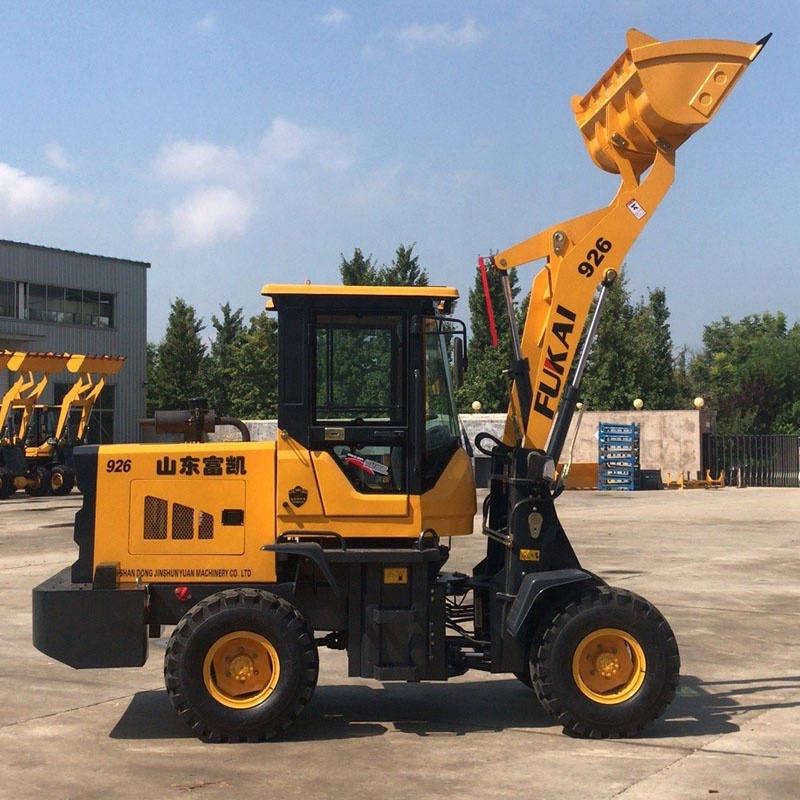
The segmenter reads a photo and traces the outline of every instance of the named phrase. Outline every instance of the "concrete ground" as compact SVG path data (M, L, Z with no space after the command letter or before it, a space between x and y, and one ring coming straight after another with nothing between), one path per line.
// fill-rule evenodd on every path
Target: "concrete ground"
M388 684L347 678L343 653L322 650L319 686L309 707L282 740L256 745L206 745L195 739L173 713L162 683L163 639L152 642L150 659L143 669L76 671L46 658L31 647L30 589L76 557L70 525L81 497L35 499L20 495L0 504L0 582L4 611L0 639L0 798L204 798L375 798L524 798L528 800L575 797L669 800L712 797L727 800L795 798L800 781L800 489L723 489L628 493L567 492L558 503L562 519L585 566L654 602L670 621L681 647L683 666L679 694L664 716L636 740L586 741L565 737L518 680L473 673L444 684ZM484 538L479 535L455 543L454 568L466 569L479 560Z

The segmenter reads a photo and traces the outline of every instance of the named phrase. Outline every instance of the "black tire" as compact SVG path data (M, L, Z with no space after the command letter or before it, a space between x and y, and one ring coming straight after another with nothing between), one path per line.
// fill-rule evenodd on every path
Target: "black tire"
M659 717L674 697L679 678L680 658L676 639L667 621L652 604L632 592L608 587L594 589L556 615L545 629L532 649L531 668L534 690L545 709L570 735L593 738L626 737L638 733L651 721Z
M0 500L8 499L16 490L16 488L13 474L6 468L0 466Z
M68 495L74 487L75 483L75 476L74 471L69 467L62 465L54 465L51 470L51 479L50 494L57 496L61 496Z
M212 742L262 741L274 737L292 723L312 697L318 677L318 655L311 627L291 603L267 591L252 589L230 589L213 595L194 606L181 620L172 634L166 651L164 668L166 688L173 708L199 738Z
M25 490L30 496L38 497L47 495L50 489L51 483L51 471L46 467L42 466L38 466L30 470L28 478L29 482Z

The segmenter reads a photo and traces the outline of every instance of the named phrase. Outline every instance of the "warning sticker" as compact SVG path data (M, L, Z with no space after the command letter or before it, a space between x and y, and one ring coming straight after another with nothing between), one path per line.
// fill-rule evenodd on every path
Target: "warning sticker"
M627 202L627 207L638 221L646 215L646 211L644 209L635 199L632 199Z

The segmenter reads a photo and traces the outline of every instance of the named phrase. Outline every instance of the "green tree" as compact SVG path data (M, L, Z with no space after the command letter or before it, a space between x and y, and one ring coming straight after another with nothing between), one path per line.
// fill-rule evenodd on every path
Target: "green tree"
M240 367L239 361L247 330L244 323L242 309L232 310L229 301L220 307L222 314L221 319L212 314L212 324L216 333L210 347L206 373L206 389L211 406L222 416L238 416L240 399L237 395Z
M666 300L666 293L662 287L650 291L647 303L640 301L635 308L633 336L633 344L639 348L639 356L636 360L636 373L637 395L645 400L647 408L654 410L674 409L678 394L675 372L675 362L674 349L668 320L670 315Z
M508 408L509 398L508 378L503 374L509 367L512 358L511 335L505 309L505 304L499 270L488 269L489 289L499 344L495 347L492 343L481 274L478 268L474 284L469 293L468 299L471 333L468 355L468 368L463 386L456 391L456 400L460 411L470 411L474 401L480 402L482 412L489 413L504 412ZM516 271L508 271L512 297L516 298L519 292L519 281Z
M665 290L651 289L647 302L640 300L634 305L631 300L626 276L623 270L610 290L600 321L582 386L581 393L589 407L604 410L629 410L635 397L643 399L647 409L674 409L678 394L672 340L668 323L669 315Z
M633 399L639 395L636 377L637 361L644 354L637 354L631 346L631 335L635 313L631 302L625 274L622 270L609 292L600 320L581 388L581 394L588 407L593 409L612 410L630 409Z
M341 253L340 272L343 285L378 285L378 270L374 263L372 255L365 257L361 249L356 247L352 258L348 261Z
M340 273L343 285L380 286L428 286L428 273L419 264L419 256L413 254L415 243L409 246L399 245L391 266L377 266L373 260L373 256L365 257L361 249L356 247L352 259L347 259L341 254Z
M704 327L703 349L689 360L686 371L690 388L695 395L703 396L709 408L718 411L718 432L741 434L798 433L800 426L800 323L789 329L785 313L750 315L735 323L727 316Z
M184 409L190 398L203 396L205 388L206 347L200 335L204 328L202 320L197 317L195 309L180 298L171 301L171 309L164 338L157 344L148 348L147 408L149 417L158 409Z
M379 270L378 278L385 286L428 286L428 274L419 264L419 256L413 254L415 243L407 247L401 244L396 251L396 255L391 267L383 267Z
M265 310L257 316L251 317L249 327L244 331L236 363L236 372L232 382L232 393L236 401L234 407L234 415L244 419L274 419L277 415L278 381L278 361L277 322Z

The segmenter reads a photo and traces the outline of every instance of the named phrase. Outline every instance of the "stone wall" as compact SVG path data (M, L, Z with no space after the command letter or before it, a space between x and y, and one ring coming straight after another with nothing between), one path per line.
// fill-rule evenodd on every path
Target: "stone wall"
M588 411L583 414L573 453L573 462L597 462L598 452L598 428L600 423L638 423L640 427L640 466L642 470L660 470L665 481L669 472L674 481L679 475L688 473L693 479L702 469L702 435L715 432L715 416L713 412L692 409L685 411L652 411L608 412ZM461 418L471 442L480 430L486 430L500 438L504 430L505 414L468 414ZM577 419L576 415L567 438L561 460L567 459L574 435Z

